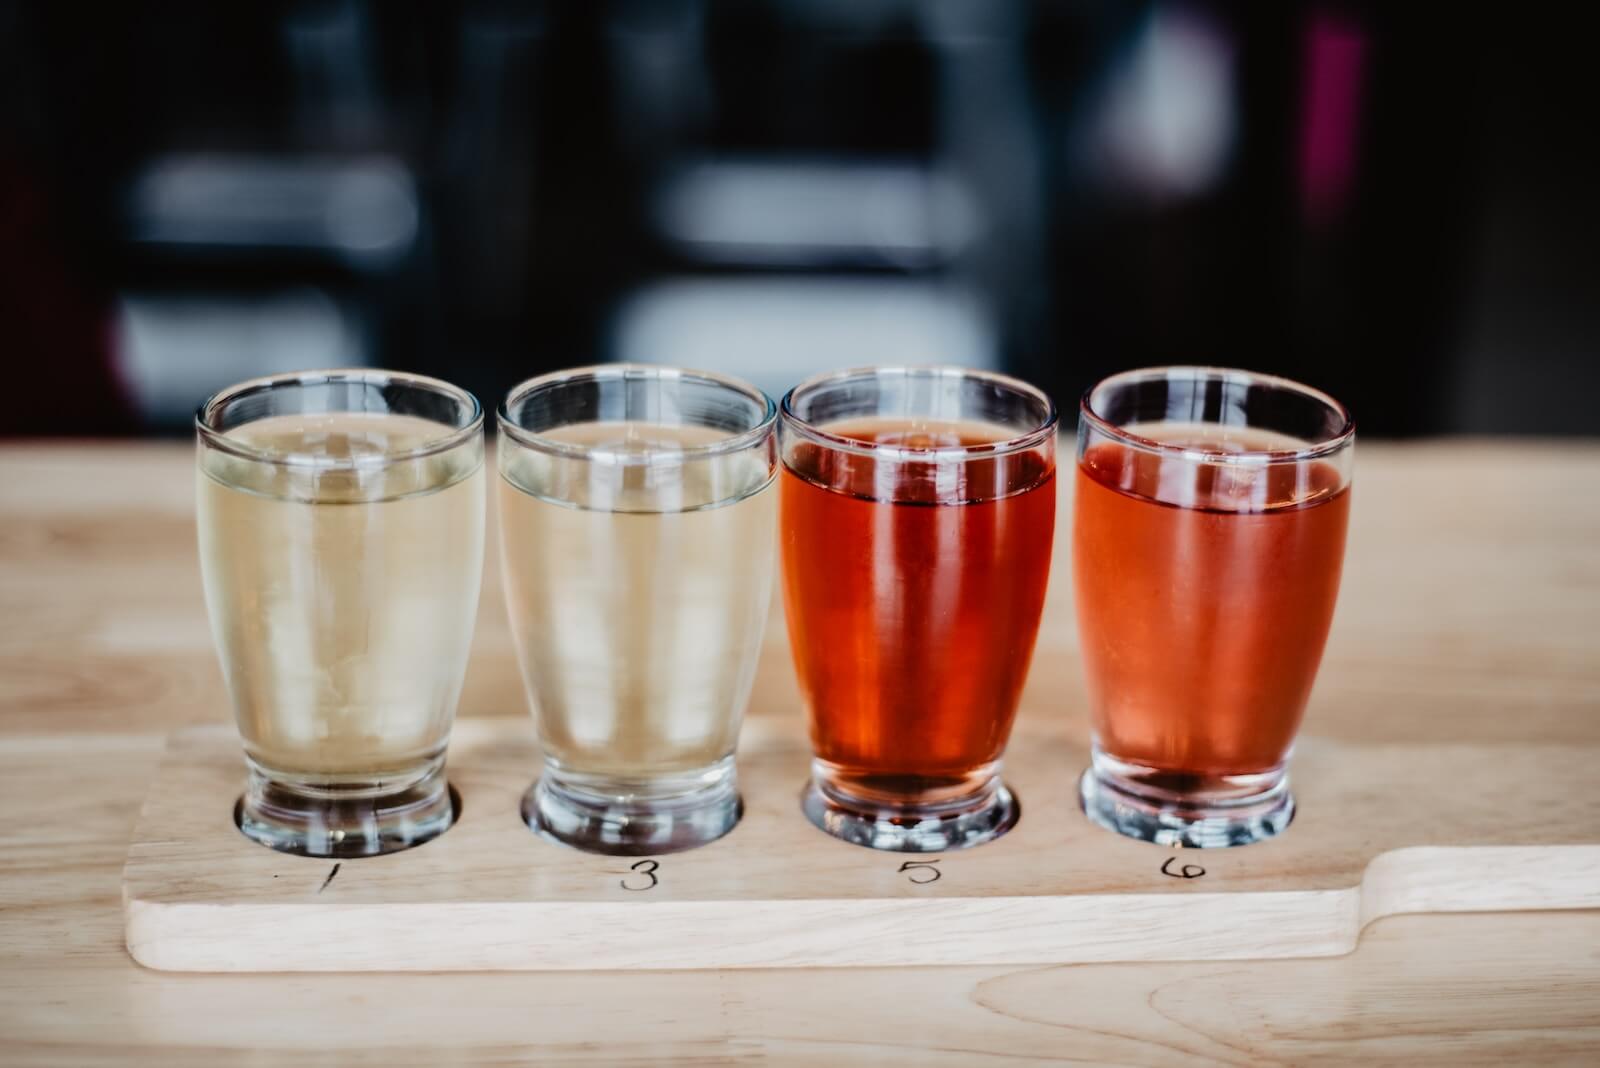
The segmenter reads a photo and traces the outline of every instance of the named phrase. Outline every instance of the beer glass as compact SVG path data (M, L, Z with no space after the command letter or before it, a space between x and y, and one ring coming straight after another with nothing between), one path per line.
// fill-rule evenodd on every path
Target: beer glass
M1080 404L1073 548L1077 614L1094 738L1092 766L1080 781L1081 802L1090 820L1127 836L1163 844L1205 847L1246 844L1276 835L1293 819L1286 763L1313 685L1336 604L1349 511L1354 425L1346 409L1326 394L1281 378L1235 370L1169 366L1114 375L1090 389Z
M276 850L322 857L349 857L391 852L427 841L447 829L455 815L444 774L446 746L465 672L481 579L485 506L481 407L469 393L434 379L377 369L295 373L245 382L212 396L196 414L199 554L212 630L244 746L249 776L235 816L244 834Z
M784 399L780 424L782 553L785 601L794 662L809 715L814 758L802 810L817 827L846 841L879 849L924 852L975 845L1004 834L1016 821L1019 807L998 774L1044 609L1054 521L1056 407L1043 392L1007 376L953 368L888 366L822 375L795 387Z
M543 773L524 799L523 816L531 828L581 849L619 855L657 854L700 846L728 833L740 816L734 756L741 718L750 693L770 599L774 537L775 405L758 389L719 375L661 367L611 365L564 371L530 380L512 390L499 411L500 528L505 594L516 650L544 755Z

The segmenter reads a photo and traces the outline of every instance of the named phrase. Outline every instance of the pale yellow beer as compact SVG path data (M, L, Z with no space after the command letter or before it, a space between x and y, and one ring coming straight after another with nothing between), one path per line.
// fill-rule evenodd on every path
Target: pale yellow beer
M580 489L577 501L557 501L563 462L532 451L505 450L499 494L503 575L511 625L546 756L565 770L628 780L695 770L731 755L751 686L772 584L776 498L760 459L745 452L686 466L679 478L654 487L642 466L619 496L630 511L597 510ZM665 453L727 437L711 427L592 422L559 428L543 435L550 440L623 451Z
M750 696L774 579L775 535L776 407L760 390L724 376L657 366L610 365L554 373L524 382L509 394L499 413L499 523L504 590L514 642L543 753L544 769L522 804L524 820L538 832L583 849L623 855L656 854L701 846L729 832L741 814L734 755L742 716Z
M241 383L212 397L197 413L197 512L200 561L212 631L247 762L246 786L234 813L241 832L273 849L316 856L359 856L390 852L425 842L448 829L455 813L444 771L446 748L464 678L481 585L486 495L481 407L470 394L437 380L388 371L352 370L291 374Z
M198 474L199 536L209 611L246 753L272 775L313 783L403 775L444 750L464 676L482 571L485 478L480 450L429 455L403 464L305 471L212 451L203 455ZM358 460L412 449L441 434L438 424L408 416L360 413L272 417L238 427L224 436L266 453Z

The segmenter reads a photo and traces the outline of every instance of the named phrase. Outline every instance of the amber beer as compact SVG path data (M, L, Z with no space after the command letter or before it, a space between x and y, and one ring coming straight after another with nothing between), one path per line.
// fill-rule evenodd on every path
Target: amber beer
M1164 400L1129 404L1147 417L1108 429L1086 418L1077 468L1073 552L1080 639L1096 746L1096 771L1084 782L1090 815L1137 836L1192 845L1237 844L1280 831L1292 814L1285 767L1309 698L1332 620L1340 578L1349 508L1347 417L1314 392L1237 373L1234 380L1212 379L1218 417L1245 420L1252 408L1263 425L1148 418L1148 414L1205 412L1206 378L1163 381Z
M1037 635L1050 563L1055 505L1053 434L1020 449L1006 446L1048 418L1048 400L1042 396L1020 427L974 418L886 415L825 422L814 437L792 435L785 445L780 501L785 601L794 661L810 719L815 760L807 813L826 830L862 844L899 849L945 848L982 841L1004 830L1015 809L997 777Z

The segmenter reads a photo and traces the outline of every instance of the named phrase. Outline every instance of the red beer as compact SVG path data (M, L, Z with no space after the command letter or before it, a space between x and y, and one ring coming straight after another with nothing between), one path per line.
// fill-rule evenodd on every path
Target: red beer
M1180 777L1228 776L1268 771L1282 763L1298 730L1331 624L1342 564L1350 496L1332 465L1312 463L1301 480L1293 467L1262 468L1245 481L1216 466L1182 466L1174 473L1164 457L1106 441L1090 448L1078 466L1074 548L1084 664L1101 747L1125 761L1158 768ZM1178 506L1163 499L1180 495L1192 503Z
M1282 379L1216 369L1170 368L1116 375L1089 391L1080 418L1073 543L1076 605L1095 748L1093 766L1081 787L1089 818L1123 833L1161 843L1203 846L1242 844L1281 832L1294 815L1286 764L1309 699L1334 614L1348 525L1353 427L1345 410L1325 395Z
M821 376L790 391L782 408L780 523L785 602L794 662L810 719L815 760L803 807L814 824L848 841L884 849L932 851L976 844L1002 834L1016 821L1017 807L998 774L1031 656L1043 607L1053 538L1055 409L1043 393L1005 376L938 368L884 368Z
M1005 495L968 504L941 499L941 487L923 465L907 464L884 470L870 458L801 444L781 478L785 594L794 657L803 695L812 713L812 740L817 758L832 765L840 785L860 797L927 800L971 791L974 777L986 776L1005 746L1037 634L1050 562L1055 503L1055 473L1036 452L975 465L964 491ZM964 446L994 443L995 429L947 423L935 433L892 422L828 427L831 433L867 443L933 441Z

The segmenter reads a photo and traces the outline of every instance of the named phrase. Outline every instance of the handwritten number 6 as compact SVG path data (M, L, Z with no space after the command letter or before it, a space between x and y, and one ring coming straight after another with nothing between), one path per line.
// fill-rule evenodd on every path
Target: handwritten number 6
M1178 858L1174 856L1167 859L1160 868L1161 873L1168 876L1187 880L1197 878L1206 874L1205 869L1198 864L1183 864L1179 870L1171 870L1170 866Z
M925 885L939 880L943 875L937 867L938 859L926 861L906 861L899 867L898 872L908 873L908 880L912 883L918 885ZM924 876L919 879L919 874Z
M646 859L633 863L629 869L648 878L649 882L644 885L630 886L626 875L618 884L625 890L634 891L646 891L655 887L659 881L656 873L659 868L659 863L652 859Z

